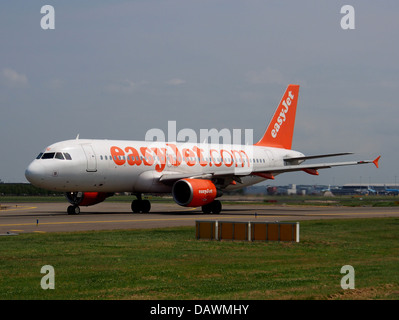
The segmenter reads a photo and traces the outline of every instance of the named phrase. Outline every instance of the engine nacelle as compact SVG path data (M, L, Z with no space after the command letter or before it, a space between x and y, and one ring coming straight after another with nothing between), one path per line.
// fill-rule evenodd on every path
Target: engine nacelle
M202 206L211 203L218 196L216 187L210 180L194 179L181 179L174 183L172 191L173 196L176 203L182 206L191 207Z
M109 197L113 195L112 193L98 192L68 192L70 193L66 193L66 197L69 202L73 205L78 206L89 206L97 204L104 201L107 197Z

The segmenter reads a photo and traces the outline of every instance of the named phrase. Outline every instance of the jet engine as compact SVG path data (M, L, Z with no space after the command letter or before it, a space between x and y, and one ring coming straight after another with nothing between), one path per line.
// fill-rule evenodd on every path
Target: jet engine
M109 197L113 195L113 193L97 192L69 192L65 194L67 199L73 206L89 206L97 204L104 201L107 197Z
M203 206L213 202L216 197L219 196L216 187L213 182L209 180L197 179L188 179L181 179L174 183L172 191L172 194L176 203L182 206L190 207Z

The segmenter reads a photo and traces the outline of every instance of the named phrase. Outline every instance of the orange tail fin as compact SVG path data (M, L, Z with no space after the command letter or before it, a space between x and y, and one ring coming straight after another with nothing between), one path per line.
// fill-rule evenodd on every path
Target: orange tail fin
M264 146L288 149L291 149L294 129L296 112L299 90L299 85L290 84L287 88L266 131L263 136L254 146Z

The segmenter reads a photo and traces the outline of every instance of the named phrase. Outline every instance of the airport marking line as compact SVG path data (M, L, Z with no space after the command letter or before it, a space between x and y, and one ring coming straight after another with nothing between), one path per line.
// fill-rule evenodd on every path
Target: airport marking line
M194 217L184 218L177 218L143 219L114 220L110 220L76 221L52 222L39 222L38 226L49 225L75 224L84 224L105 223L109 223L132 222L148 222L155 221L153 222L166 221L192 220L203 220L216 219L214 218L221 219L225 219L250 218L247 216L225 216L221 217L209 216L203 216L199 217L195 215ZM7 224L0 224L0 227L21 226L30 226L37 225L36 221L31 223ZM267 216L270 217L281 217L279 216Z
M2 207L1 212L12 211L29 210L35 209L38 207L28 206L13 206L9 208L7 207Z

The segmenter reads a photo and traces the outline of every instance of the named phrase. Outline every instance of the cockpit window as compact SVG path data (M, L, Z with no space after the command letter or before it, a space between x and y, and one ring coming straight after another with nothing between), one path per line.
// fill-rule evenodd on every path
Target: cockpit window
M48 153L41 153L35 158L38 159L54 159L66 160L72 160L72 158L70 154L68 153L54 152L50 152Z
M41 159L53 159L55 155L55 153L53 152L49 153L44 153Z
M55 156L56 159L64 160L64 157L62 153L61 152L57 152Z

